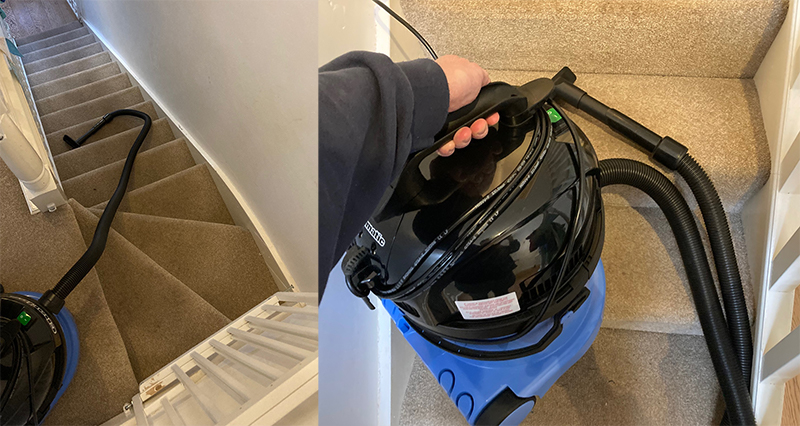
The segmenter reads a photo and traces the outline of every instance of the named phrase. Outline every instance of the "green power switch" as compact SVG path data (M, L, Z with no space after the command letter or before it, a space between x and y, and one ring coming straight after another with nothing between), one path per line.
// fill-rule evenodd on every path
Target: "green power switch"
M18 315L17 319L23 326L27 325L31 320L32 318L27 312L23 311Z
M551 123L554 123L559 121L563 118L562 117L554 108L551 108L546 111L549 116Z

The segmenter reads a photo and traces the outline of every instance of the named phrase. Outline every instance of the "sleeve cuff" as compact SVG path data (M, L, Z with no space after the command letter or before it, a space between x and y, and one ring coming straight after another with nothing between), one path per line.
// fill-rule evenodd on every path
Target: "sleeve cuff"
M420 59L397 64L407 77L413 92L414 101L412 137L412 152L426 148L431 145L432 139L445 123L449 104L449 90L446 77L440 66L430 59Z

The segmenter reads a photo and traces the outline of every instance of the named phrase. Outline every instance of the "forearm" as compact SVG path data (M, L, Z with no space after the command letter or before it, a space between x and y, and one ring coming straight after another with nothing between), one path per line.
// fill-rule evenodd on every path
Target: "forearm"
M439 66L429 59L396 64L384 55L366 52L353 52L336 59L319 70L319 263L320 289L324 288L329 271L376 207L383 193L400 172L410 153L430 145L434 135L444 123L448 109L449 95L446 77Z

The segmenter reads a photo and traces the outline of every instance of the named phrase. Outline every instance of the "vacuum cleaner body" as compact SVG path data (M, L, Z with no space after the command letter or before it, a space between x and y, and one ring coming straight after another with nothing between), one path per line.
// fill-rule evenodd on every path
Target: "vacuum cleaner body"
M586 353L598 334L602 320L605 298L605 276L601 261L585 287L589 292L588 296L579 308L560 318L560 324L563 328L559 336L551 341L539 352L524 357L505 360L489 360L465 358L443 350L423 337L409 325L406 316L390 300L384 300L383 304L398 328L470 425L518 425L529 414L537 400L579 359ZM537 326L529 333L509 345L527 345L542 342L552 326L552 320Z
M445 158L430 149L415 155L383 198L378 209L345 255L343 268L351 290L366 284L381 297L392 300L414 327L443 338L464 343L516 338L536 325L530 322L549 318L587 295L584 289L598 261L603 242L603 218L600 188L589 172L597 166L597 158L585 135L546 101L553 87L549 79L536 80L537 90L526 94L528 118L501 121L497 129L491 128L487 137ZM555 286L559 287L552 303L544 303ZM561 283L555 283L562 272Z
M369 304L369 292L381 298L400 329L471 424L518 424L540 395L583 354L594 339L601 320L605 288L599 257L604 240L601 187L620 184L638 188L650 196L664 213L676 239L731 424L756 424L748 389L752 351L749 321L727 220L716 189L701 166L688 153L688 148L668 136L661 136L622 113L607 106L573 84L577 78L566 66L551 79L539 79L518 87L496 82L484 88L473 103L450 115L432 148L412 156L395 184L386 192L379 208L345 255L342 266L349 289ZM632 160L608 159L599 162L586 137L551 100L558 99L586 113L621 134L663 166L680 174L687 182L700 207L707 228L726 312L723 311L699 229L684 197L670 180L651 166ZM499 111L501 124L485 138L445 159L436 156L435 150L452 139L458 129Z
M470 424L519 424L539 397L588 349L599 331L605 298L605 280L600 258L604 236L604 220L600 187L592 172L598 165L597 157L585 134L549 100L554 85L550 79L540 79L518 88L498 83L519 91L502 93L497 99L525 99L524 106L500 105L503 101L468 106L473 112L455 112L436 140L446 141L465 119L460 117L483 116L500 109L502 122L483 139L444 158L437 155L435 147L412 156L342 260L346 281L353 293L362 297L370 291L381 297L393 320Z
M0 376L1 411L0 416L4 425L38 424L42 421L64 392L74 376L79 358L79 346L77 326L68 309L63 309L55 315L39 302L41 294L29 292L0 294L0 328L2 332L3 350L0 363L4 374Z

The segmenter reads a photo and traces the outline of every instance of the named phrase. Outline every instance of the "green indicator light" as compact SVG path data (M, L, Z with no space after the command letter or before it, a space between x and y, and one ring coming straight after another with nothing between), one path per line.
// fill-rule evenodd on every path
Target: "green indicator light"
M558 121L562 119L561 115L553 108L551 108L547 110L548 114L552 123L558 122Z
M18 315L17 320L24 326L28 324L31 320L32 318L27 312L23 311Z

